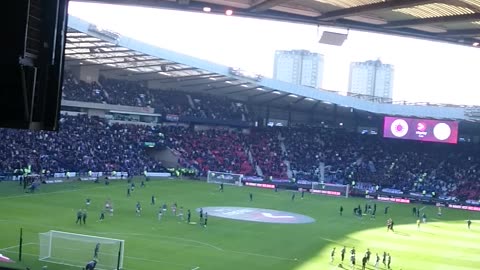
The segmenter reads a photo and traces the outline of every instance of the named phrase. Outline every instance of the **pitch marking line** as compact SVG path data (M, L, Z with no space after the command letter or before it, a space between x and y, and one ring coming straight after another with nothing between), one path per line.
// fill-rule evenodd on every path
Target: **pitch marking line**
M294 261L295 259L276 256L256 253L247 252L231 250L227 250L207 243L190 239L177 237L173 237L156 235L149 235L137 233L105 233L108 234L129 235L143 236L159 238L164 238L168 239L179 240L189 242L196 243L201 245L210 247L219 251L241 254L254 256L268 258L280 260Z
M1 248L0 250L4 250L5 251L11 249L17 248L21 246L20 245L16 245L14 246L10 246L5 248ZM37 244L33 242L29 242L22 245L25 246L30 245Z
M138 233L123 233L107 232L99 233L101 234L105 234L110 235L108 234L123 235L140 236L144 236L150 238L152 237L157 238L161 238L168 239L177 240L194 243L198 244L202 246L206 246L210 247L219 251L223 251L225 250L221 248L208 243L191 239L178 237L165 236L159 235L150 235Z
M7 199L16 198L27 197L45 195L58 194L65 193L81 191L85 191L99 189L104 189L107 187L102 186L101 187L97 187L84 189L76 189L57 191L41 193L31 193L19 195L8 196L4 196L0 197L0 199Z
M201 268L197 266L198 267L196 267L190 270L197 270Z
M184 267L191 267L191 266L184 264L173 263L171 262L159 260L155 260L137 257L131 256L124 256L124 258L127 258L135 260L146 261L150 262L166 264ZM34 257L38 257L38 254L27 253L25 252L22 254L25 255ZM80 265L69 264L65 262L62 262L58 264L63 264L71 266L75 266L76 267ZM45 260L44 261L52 263L56 263L56 262ZM31 244L38 244L36 243L28 243ZM125 267L121 269L127 269Z

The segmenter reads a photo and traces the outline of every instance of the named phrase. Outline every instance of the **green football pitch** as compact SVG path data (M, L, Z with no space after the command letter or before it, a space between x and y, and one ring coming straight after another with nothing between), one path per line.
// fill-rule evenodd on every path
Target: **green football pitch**
M291 200L291 191L277 191L243 187L225 186L224 193L218 192L218 186L195 181L169 180L149 181L143 189L136 178L136 190L127 198L127 185L125 181L112 182L109 186L87 182L78 182L44 185L34 194L26 194L16 182L0 182L0 253L18 260L19 230L23 228L23 264L37 270L46 265L51 270L65 270L82 268L39 261L39 233L53 230L125 240L124 268L130 270L162 269L175 270L249 270L266 269L285 270L352 269L349 262L349 251L354 246L357 252L357 264L355 269L361 269L360 261L368 247L372 252L372 257L385 251L391 254L391 269L436 270L455 270L480 269L480 213L449 209L443 209L442 216L437 216L437 208L433 206L391 204L373 201L367 203L377 203L377 215L375 220L366 216L359 218L353 215L353 208L360 204L363 208L367 201L363 199L330 197L306 194L304 199ZM192 221L199 221L195 208L210 206L229 206L273 209L306 215L315 219L315 223L301 224L270 224L233 220L210 216L208 227L204 228L198 224L189 224L172 215L170 209L160 222L157 218L158 207L165 202L170 206L175 202L187 209L192 209ZM61 255L76 260L80 267L93 257L93 247L86 251L75 251L73 243L62 248ZM75 224L76 214L79 208L85 208L85 198L91 199L86 226ZM418 229L411 210L414 206L421 209L428 217L427 222ZM113 217L107 214L104 222L98 222L101 210L109 197L115 209ZM387 232L385 224L390 216L395 222L395 232ZM340 250L345 245L347 250L344 265L340 266ZM142 205L141 217L135 214L135 206L138 200ZM333 247L337 249L334 262L330 263L330 254ZM150 205L152 194L157 198L156 205ZM469 218L474 222L468 231L466 222ZM345 209L343 216L338 214L340 205ZM372 258L366 269L374 269ZM385 206L389 206L388 216L383 214ZM249 193L253 193L253 202L249 201ZM102 251L98 258L102 262ZM381 263L379 269L386 269Z

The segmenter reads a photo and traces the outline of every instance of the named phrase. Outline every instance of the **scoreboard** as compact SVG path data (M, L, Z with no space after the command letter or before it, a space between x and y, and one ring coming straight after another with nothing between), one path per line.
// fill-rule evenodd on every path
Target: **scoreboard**
M427 119L423 119L392 117L384 117L384 125L383 136L386 138L402 139L422 141L456 144L458 141L458 122L454 121L443 121Z

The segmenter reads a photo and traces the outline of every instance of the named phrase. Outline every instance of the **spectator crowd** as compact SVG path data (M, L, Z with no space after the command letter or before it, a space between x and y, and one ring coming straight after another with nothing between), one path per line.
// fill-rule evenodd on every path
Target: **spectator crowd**
M134 174L141 174L144 170L159 171L163 166L147 149L144 143L153 143L158 146L171 149L177 156L179 166L196 170L199 176L206 176L208 171L230 172L262 177L267 180L271 178L322 181L344 184L356 183L366 186L379 186L407 192L433 192L443 196L455 196L461 199L480 199L480 145L466 144L450 145L386 139L376 135L364 135L333 128L304 126L286 127L252 128L247 131L232 128L195 130L194 126L153 126L115 123L104 118L63 115L60 132L40 132L0 129L0 172L12 172L16 169L30 165L33 171L49 170L53 172L124 171ZM140 83L101 78L98 82L89 83L78 80L67 71L64 86L64 99L69 100L147 107L153 107L159 113L210 119L237 120L249 120L248 110L244 104L218 97L149 89Z
M0 145L0 172L9 172L31 165L33 171L48 170L53 172L124 171L140 175L144 170L155 171L162 167L161 163L148 153L144 144L150 142L172 149L178 156L179 166L197 170L200 176L205 176L209 170L277 178L286 179L288 169L284 161L289 161L293 178L300 180L319 180L323 169L325 181L345 184L354 182L381 186L408 192L434 191L439 195L456 196L463 199L478 199L480 194L480 152L477 146L436 144L384 139L378 136L349 133L340 129L306 127L286 128L256 128L247 133L235 129L215 130L195 130L191 127L172 126L162 127L112 123L103 118L80 116L62 116L60 132L39 132L5 129L0 129L0 138L4 143Z
M152 89L148 88L140 82L124 81L100 77L98 82L87 82L79 80L73 76L71 72L65 72L65 76L63 90L63 99L66 100L98 103L140 107L149 107L154 108L156 113L166 115L171 114L179 116L207 119L245 121L250 118L248 110L244 104L227 98L210 95L187 93L174 90L166 90Z

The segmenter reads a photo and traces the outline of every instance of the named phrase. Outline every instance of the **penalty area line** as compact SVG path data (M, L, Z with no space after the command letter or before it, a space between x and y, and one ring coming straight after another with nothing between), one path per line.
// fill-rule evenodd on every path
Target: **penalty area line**
M197 270L201 268L197 266L197 267L190 269L193 270Z
M11 246L4 248L0 248L0 250L6 251L7 250L17 248L21 246L19 245L13 245L15 246ZM30 245L37 244L33 242L29 242L22 245L25 246Z
M49 192L49 191L44 192L30 193L18 195L15 195L0 197L0 200L3 199L21 198L24 197L42 196L46 195L59 194L72 192L83 191L94 190L99 189L103 189L106 187L102 186L101 187L85 188L84 189L80 188L70 189L66 190L54 191Z

